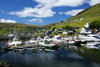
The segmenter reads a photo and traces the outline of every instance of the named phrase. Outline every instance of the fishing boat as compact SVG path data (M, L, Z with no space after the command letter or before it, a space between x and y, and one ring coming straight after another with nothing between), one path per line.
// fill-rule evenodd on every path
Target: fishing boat
M37 42L37 41L35 37L33 39L32 37L29 43L32 44L36 44Z
M40 38L40 37L37 38L33 37L29 40L24 42L26 43L24 44L36 44L44 39Z
M94 41L99 42L100 40L100 36L97 34L90 34L86 36L82 35L77 36L81 39L82 42L87 41Z
M67 45L68 44L72 45L75 44L75 41L72 39L71 39L67 41Z
M41 41L43 42L39 42L39 45L45 47L54 47L60 44L58 43L56 44L52 42L49 42L46 40Z
M100 42L89 42L84 46L88 49L100 49Z
M22 41L17 37L15 36L12 40L11 42L11 39L5 44L9 46L21 45L22 45Z
M52 41L52 38L49 38L49 36L45 36L44 39L44 40L51 41Z
M64 37L64 43L67 43L65 44L70 45L75 44L75 40L74 42L73 37L69 37L65 39Z
M100 37L98 35L94 34L89 34L87 38L85 39L88 41L94 41L99 42L100 41Z
M63 41L63 40L60 35L55 35L52 39L53 42L56 43L62 43Z

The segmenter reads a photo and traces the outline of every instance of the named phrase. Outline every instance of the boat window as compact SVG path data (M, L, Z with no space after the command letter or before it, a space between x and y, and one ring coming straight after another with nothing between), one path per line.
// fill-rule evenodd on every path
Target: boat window
M31 38L31 40L36 40L36 38Z
M57 39L61 39L61 37L57 37Z
M92 36L95 38L100 39L98 36Z
M98 45L93 45L96 47L98 47Z

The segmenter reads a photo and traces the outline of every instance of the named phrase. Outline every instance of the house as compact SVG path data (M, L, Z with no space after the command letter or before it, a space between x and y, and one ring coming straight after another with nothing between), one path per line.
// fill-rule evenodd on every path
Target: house
M80 33L83 34L88 34L92 33L89 27L89 23L87 23L84 28L81 29Z

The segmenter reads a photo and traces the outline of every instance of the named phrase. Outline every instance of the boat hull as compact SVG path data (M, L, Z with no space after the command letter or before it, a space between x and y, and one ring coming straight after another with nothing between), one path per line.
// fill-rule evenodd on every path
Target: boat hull
M53 44L45 44L41 43L38 45L45 47L55 47L57 45Z

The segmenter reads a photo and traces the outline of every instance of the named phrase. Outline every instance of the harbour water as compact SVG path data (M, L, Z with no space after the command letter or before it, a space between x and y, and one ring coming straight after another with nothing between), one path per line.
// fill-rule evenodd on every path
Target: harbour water
M66 47L62 47L64 48L59 48L49 50L51 49L46 49L50 51L48 51L40 49L35 49L31 50L31 49L26 50L24 54L22 54L20 50L16 50L8 51L0 50L0 60L3 62L5 62L13 66L14 67L100 67L100 63L98 63L87 58L82 56L73 50L71 48L71 50ZM5 46L6 41L0 41L0 46ZM84 49L83 51L80 52L84 53ZM91 55L90 57L92 57Z

